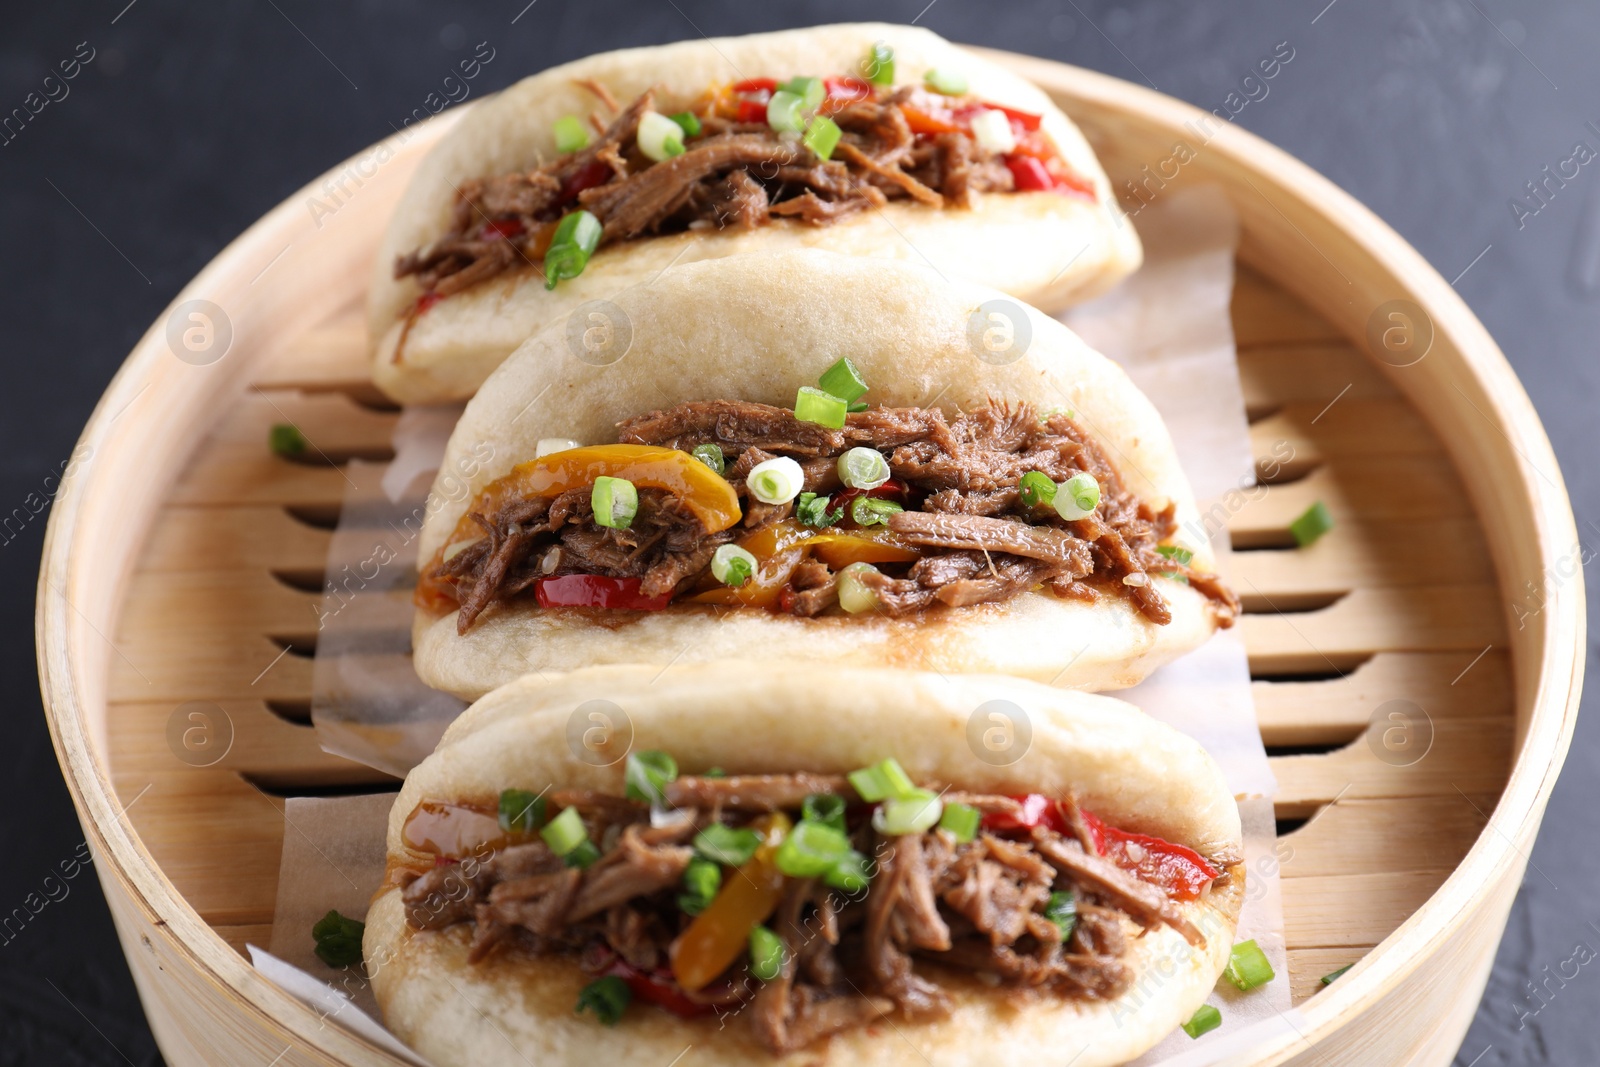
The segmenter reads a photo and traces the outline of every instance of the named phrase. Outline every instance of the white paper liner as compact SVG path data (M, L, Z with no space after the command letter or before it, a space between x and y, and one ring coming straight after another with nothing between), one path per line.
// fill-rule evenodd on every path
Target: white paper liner
M352 463L351 488L331 548L314 677L313 717L324 749L400 776L421 761L463 706L459 700L425 688L411 669L409 657L410 590L415 580L415 536L429 505L426 491L459 408L409 409L396 425L396 459L384 468ZM1238 219L1220 189L1203 187L1173 192L1140 212L1146 266L1112 293L1061 317L1089 343L1123 365L1160 411L1176 443L1204 515L1215 497L1253 484L1253 462L1229 314ZM1201 648L1163 667L1139 686L1115 694L1199 740L1217 760L1241 804L1249 885L1237 940L1257 939L1279 978L1245 995L1222 982L1209 1000L1223 1011L1223 1026L1195 1042L1179 1029L1137 1061L1138 1067L1192 1067L1219 1062L1277 1029L1304 1030L1290 999L1271 797L1277 790L1255 720L1246 655L1237 631L1225 631ZM319 1011L365 1033L376 1005L355 971L334 972L313 955L310 926L331 908L360 917L383 876L386 820L393 794L331 799L290 799L270 956L251 946L261 972ZM1222 574L1228 574L1226 531L1193 530L1189 541L1211 538Z

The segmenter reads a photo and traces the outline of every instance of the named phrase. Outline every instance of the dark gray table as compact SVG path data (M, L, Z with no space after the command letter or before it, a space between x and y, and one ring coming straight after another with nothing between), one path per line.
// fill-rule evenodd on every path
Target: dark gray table
M1593 353L1600 310L1600 161L1533 201L1525 187L1573 156L1578 142L1600 152L1600 8L1582 3L1515 5L1505 0L1244 0L1213 4L919 0L880 4L585 0L334 5L295 0L178 5L170 0L100 0L92 4L7 4L0 39L0 116L46 90L56 97L0 147L2 369L17 378L0 399L0 519L36 509L114 368L175 292L240 230L327 166L391 132L481 40L496 53L475 86L485 92L550 64L608 48L868 17L922 23L955 39L1050 56L1140 82L1207 108L1219 107L1261 57L1286 40L1296 57L1237 120L1318 168L1385 217L1455 284L1505 349L1542 414L1561 459L1586 543L1600 533L1600 475L1591 465L1600 365ZM0 932L0 1064L159 1063L94 879L44 882L82 842L42 722L30 649L33 592L45 514L24 522L0 521L0 612L10 644L0 645L8 735L1 749L0 919L24 908L28 921ZM1600 952L1599 735L1582 724L1533 858L1545 875L1525 881L1489 988L1459 1064L1585 1064L1600 1061L1600 980L1589 966L1552 981L1566 960ZM43 81L65 60L78 76L64 83Z

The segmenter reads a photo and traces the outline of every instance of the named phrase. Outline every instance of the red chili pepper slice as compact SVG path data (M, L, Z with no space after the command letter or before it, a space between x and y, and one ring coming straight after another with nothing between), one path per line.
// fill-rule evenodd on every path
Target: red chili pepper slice
M768 77L757 77L739 81L732 86L732 90L736 93L759 93L764 92L769 94L777 90L779 84L777 79Z
M1005 164L1012 174L1017 191L1052 191L1055 187L1055 183L1045 166L1041 161L1031 156L1012 154L1004 158Z
M642 596L639 591L641 579L635 578L615 578L595 575L573 574L537 580L535 584L535 594L540 608L567 607L592 607L631 610L659 610L665 608L672 598L671 593L653 597Z
M1221 874L1192 849L1153 836L1124 831L1107 825L1088 811L1080 811L1100 854L1144 880L1162 887L1176 900L1196 899L1207 885Z
M516 218L489 221L482 227L482 239L508 238L518 236L525 232L525 227L522 221Z
M608 165L598 160L592 160L569 177L563 185L560 196L564 202L575 199L580 192L606 183L614 173Z
M894 499L903 504L907 502L909 495L909 488L906 484L895 479L890 479L872 490L847 489L832 497L827 510L831 513L842 508L843 514L840 521L842 524L855 525L851 519L850 506L854 499L864 496L877 498Z
M872 85L865 80L852 76L824 77L827 101L841 104L871 98L873 90Z
M620 977L626 982L636 999L655 1005L683 1018L693 1018L714 1013L716 1007L691 1001L667 972L653 973L643 971L619 958L604 970L604 975Z
M1030 830L1040 826L1057 833L1072 835L1072 829L1057 801L1040 794L1029 794L1010 797L1021 804L1022 810L1017 816L1007 812L991 812L984 815L982 824L985 829L1004 831L1011 830Z

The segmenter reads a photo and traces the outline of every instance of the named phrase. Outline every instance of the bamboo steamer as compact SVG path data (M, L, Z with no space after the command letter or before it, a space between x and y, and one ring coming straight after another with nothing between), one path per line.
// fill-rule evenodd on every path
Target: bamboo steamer
M1492 340L1445 281L1384 223L1307 167L1241 130L1155 92L1049 61L995 52L994 58L1040 83L1090 133L1120 190L1202 180L1225 187L1243 220L1234 319L1257 457L1291 455L1266 489L1226 508L1235 556L1260 723L1280 781L1284 902L1297 1018L1238 1063L1446 1065L1470 1023L1575 721L1584 652L1583 594L1575 526L1553 453L1527 397ZM384 454L393 419L364 380L363 285L384 226L416 163L458 119L459 110L409 129L329 173L266 216L213 260L139 342L97 407L54 505L38 590L37 631L44 698L55 744L144 1006L169 1064L385 1065L400 1062L334 1026L257 976L239 949L269 941L286 795L382 783L382 775L320 752L307 725L315 589L345 483L338 462ZM166 739L173 712L188 700L214 702L232 722L226 756L208 768L180 763ZM1432 748L1408 767L1381 758L1368 720L1390 699L1411 699L1432 717ZM267 426L293 420L325 453L316 467L275 458L264 447ZM1433 333L1425 358L1405 367L1383 337L1395 305ZM1289 548L1288 523L1321 498L1340 525L1310 549ZM205 328L197 307L215 330L208 356L177 359L168 326ZM1358 965L1326 990L1317 978L1350 962ZM1173 172L1177 144L1192 150Z

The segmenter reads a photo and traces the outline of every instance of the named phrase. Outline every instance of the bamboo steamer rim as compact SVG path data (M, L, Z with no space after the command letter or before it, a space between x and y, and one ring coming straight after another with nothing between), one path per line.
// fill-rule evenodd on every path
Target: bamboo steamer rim
M268 1029L277 1027L317 1054L353 1062L399 1062L342 1028L325 1026L316 1013L265 980L197 915L157 865L125 815L105 762L105 737L84 710L104 703L104 665L112 656L102 635L116 617L117 583L102 580L90 590L76 585L68 563L93 511L92 489L107 482L109 460L81 465L62 480L48 524L37 595L36 634L43 699L55 749L103 881L114 877L172 952L206 980L235 994L235 1005ZM1509 446L1546 479L1524 471L1517 486L1472 487L1479 516L1491 501L1520 519L1532 534L1542 574L1578 535L1553 450L1526 393L1498 347L1452 287L1392 229L1348 194L1288 153L1227 122L1203 146L1207 164L1245 179L1310 244L1280 204L1346 244L1389 296L1403 295L1427 310L1436 331L1434 347L1465 375L1461 394L1502 430ZM1525 857L1572 737L1586 652L1582 570L1553 591L1514 652L1521 742L1510 778L1486 829L1437 892L1347 975L1299 1009L1300 1024L1251 1048L1251 1063L1281 1064L1387 996L1448 938L1501 867ZM104 459L139 435L119 418L148 388L174 387L164 334L166 318L183 301L242 290L240 264L268 261L312 228L303 203L376 152L414 160L433 146L467 110L451 110L352 156L289 197L232 242L186 286L140 340L103 395L77 444ZM1124 119L1180 137L1186 123L1208 120L1208 113L1147 88L1057 62L987 49L975 49L1031 79L1065 103L1068 113ZM1267 269L1274 280L1348 330L1348 319L1316 283L1317 255L1306 256L1309 273ZM1502 545L1494 552L1502 595L1514 601ZM1415 402L1419 385L1393 374L1389 377ZM1241 259L1272 258L1251 248L1247 229ZM132 551L111 577L125 579ZM258 363L272 347L266 343L248 358ZM1458 440L1446 439L1459 466Z

